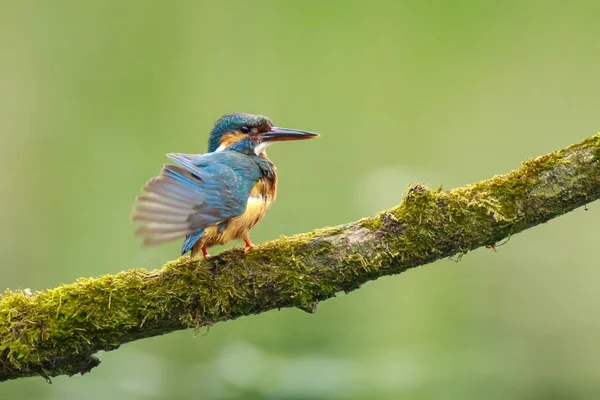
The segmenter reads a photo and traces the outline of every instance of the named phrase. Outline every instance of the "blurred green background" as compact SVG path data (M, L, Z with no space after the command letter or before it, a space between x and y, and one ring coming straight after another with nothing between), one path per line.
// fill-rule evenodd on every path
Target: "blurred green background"
M3 1L0 9L0 288L41 290L77 279L138 267L153 269L178 255L179 243L144 250L135 238L129 218L134 198L146 180L158 172L169 152L204 152L211 123L227 111L265 113L279 125L321 132L320 140L271 146L269 154L280 170L279 201L252 233L255 242L351 221L397 204L411 181L451 188L512 170L523 160L574 143L600 130L600 3L592 1L385 1ZM514 237L496 252L484 249L467 254L459 264L448 260L366 284L359 291L322 303L314 316L292 308L219 324L195 336L191 330L127 344L117 351L101 354L102 365L86 376L56 378L51 386L41 378L0 383L0 399L553 399L598 398L600 394L600 302L598 258L599 205L591 204L587 212L582 209Z

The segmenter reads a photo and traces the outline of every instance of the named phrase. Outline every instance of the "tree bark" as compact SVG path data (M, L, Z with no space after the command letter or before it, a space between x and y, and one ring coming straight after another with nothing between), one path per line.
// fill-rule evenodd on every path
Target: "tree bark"
M297 307L312 314L319 302L335 296L339 292L349 292L378 277L400 273L408 269L484 246L491 246L503 239L580 207L600 197L600 134L569 147L525 162L515 171L480 182L448 191L430 189L422 185L413 186L399 205L375 216L339 226L278 239L256 247L245 258L241 249L226 251L208 260L181 257L154 271L138 269L92 278L82 278L74 283L39 292L7 291L0 297L0 381L22 377L40 375L49 380L52 376L86 373L100 363L93 353L118 349L121 344L182 329L208 326L214 323L285 307Z

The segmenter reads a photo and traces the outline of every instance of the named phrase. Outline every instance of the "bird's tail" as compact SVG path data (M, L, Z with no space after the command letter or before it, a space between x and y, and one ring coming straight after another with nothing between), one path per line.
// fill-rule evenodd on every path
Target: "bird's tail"
M135 232L136 236L143 237L143 245L157 245L187 236L194 233L190 228L189 218L203 202L194 193L201 189L198 177L181 167L172 165L165 165L160 174L147 182L143 189L144 194L137 197L133 211L132 220L142 224Z

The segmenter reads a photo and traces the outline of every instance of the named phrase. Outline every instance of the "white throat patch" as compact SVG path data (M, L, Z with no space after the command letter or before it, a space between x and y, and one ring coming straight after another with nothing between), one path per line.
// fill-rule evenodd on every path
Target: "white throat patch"
M266 148L272 143L269 142L262 142L256 146L254 150L256 155L260 155L261 153L265 152Z

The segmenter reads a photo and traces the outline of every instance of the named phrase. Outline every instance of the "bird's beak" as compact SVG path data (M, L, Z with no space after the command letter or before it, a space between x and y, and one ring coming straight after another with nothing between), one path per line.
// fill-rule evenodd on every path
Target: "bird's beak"
M299 130L286 128L277 127L273 127L268 131L262 133L261 137L263 141L267 142L282 141L299 140L315 138L319 136L318 134L306 131Z

